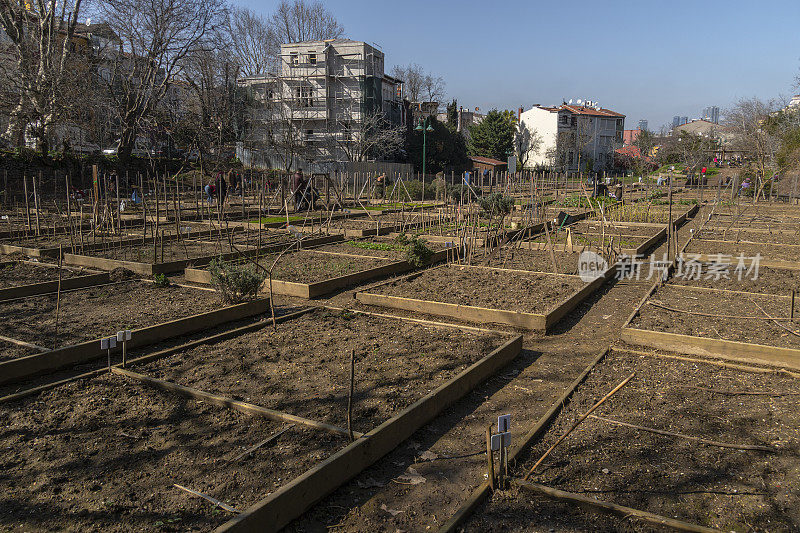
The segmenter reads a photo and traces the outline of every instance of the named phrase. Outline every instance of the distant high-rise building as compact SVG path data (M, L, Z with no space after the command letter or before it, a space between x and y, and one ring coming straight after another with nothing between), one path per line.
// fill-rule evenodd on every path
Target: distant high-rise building
M674 116L672 120L672 127L673 129L681 125L680 121L681 117L679 116Z
M649 129L648 126L648 120L644 119L640 119L638 122L638 129L642 131L645 131Z
M680 121L680 125L688 124L689 120L687 116L682 116Z
M719 107L715 106L710 106L703 109L701 117L702 119L715 124L719 124L719 117L720 111Z

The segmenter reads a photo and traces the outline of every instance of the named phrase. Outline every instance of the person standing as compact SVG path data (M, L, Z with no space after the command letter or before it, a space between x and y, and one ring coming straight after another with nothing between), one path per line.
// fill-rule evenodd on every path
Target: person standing
M293 179L293 184L292 188L295 202L295 210L299 211L303 209L305 205L305 190L307 186L307 181L304 176L302 170L298 169L295 173Z

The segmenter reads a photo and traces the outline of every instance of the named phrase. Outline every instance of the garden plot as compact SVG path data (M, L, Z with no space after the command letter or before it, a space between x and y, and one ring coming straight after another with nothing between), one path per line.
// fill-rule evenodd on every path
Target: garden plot
M745 227L741 227L705 229L701 230L697 236L700 239L716 241L725 241L766 244L795 245L800 245L800 224L795 232L786 232L752 231Z
M112 334L120 330L141 328L212 310L220 307L219 299L213 292L185 287L173 286L163 288L149 282L139 281L128 281L63 292L59 299L53 293L13 300L0 303L4 320L0 324L0 335L51 349L78 344ZM58 336L56 337L56 304L59 308L58 319Z
M8 261L6 262L0 262L0 289L32 284L47 281L57 281L59 278L59 270L61 270L61 278L66 279L86 274L82 269L59 268L53 265L49 265L28 261Z
M0 414L0 471L0 489L4 493L1 525L13 529L37 530L110 531L149 530L212 530L235 515L173 486L178 484L217 499L241 511L347 444L342 436L294 425L274 441L245 455L245 451L290 425L247 416L231 410L152 390L124 376L103 375L93 379L74 382L35 397L5 406Z
M577 495L620 505L720 531L796 531L800 526L800 458L800 412L796 409L800 380L760 370L752 372L698 362L639 355L622 351L613 352L595 367L516 472L521 477L596 402L632 373L634 377L557 446L530 478L532 482ZM606 530L645 531L662 530L626 511L624 518L606 518L569 504L574 511L556 512L564 506L525 490L516 493L519 501L544 510L543 514L529 513L523 529L549 527L567 530ZM586 516L579 526L572 523L572 512ZM557 524L562 520L570 521L570 526ZM513 515L506 521L516 523Z
M305 249L288 252L281 255L276 253L264 254L258 258L258 268L251 264L251 268L264 276L272 268L272 293L307 298L315 298L342 288L378 277L404 272L414 268L409 263L382 258L319 252ZM185 273L188 282L211 284L211 271L206 268L187 268ZM270 290L266 282L261 288L265 291Z
M748 275L746 271L741 271L741 276L735 271L738 261L735 257L726 276L718 276L710 270L711 263L703 263L700 272L695 271L687 262L692 258L688 254L683 256L684 261L680 264L675 276L670 280L670 284L697 288L701 290L706 288L710 289L736 291L750 293L764 293L785 296L793 290L800 291L800 270L773 268L759 265L757 278L755 274L755 269ZM800 301L798 307L798 314L800 317Z
M672 350L684 353L712 354L728 358L751 360L800 368L800 327L797 320L792 321L792 298L788 295L745 293L711 289L700 291L677 285L658 286L623 329L622 339L628 342Z
M591 221L579 222L568 227L575 232L580 233L589 233L600 234L604 228L606 235L617 235L622 234L628 236L645 237L649 238L655 236L666 229L666 225L660 224L632 223L608 223L602 224L600 220L589 220Z
M742 242L708 240L695 238L690 241L685 251L689 254L699 254L703 260L712 260L720 254L730 260L737 261L739 257L743 255L745 259L751 258L760 255L762 264L766 265L791 267L793 263L798 266L794 268L800 268L800 245L788 245Z
M520 248L513 244L502 248L490 258L488 254L483 258L479 253L476 257L478 263L488 261L487 265L499 268L531 271L536 272L553 272L553 265L550 253L546 250L535 250ZM580 252L554 252L558 270L554 273L577 275Z
M521 247L543 250L548 249L551 242L555 251L580 251L586 249L602 249L612 244L623 253L630 255L642 255L664 237L666 232L664 228L654 236L642 236L622 234L608 226L604 234L599 231L587 233L571 230L562 230L550 235L549 243L547 234L540 234L522 243Z
M242 254L253 255L256 251L254 247L242 245L234 248L224 235L218 242L213 242L189 239L161 240L144 244L128 244L96 250L87 255L75 254L64 254L64 263L87 266L103 270L112 270L119 267L123 267L141 275L150 276L157 274L181 271L189 264L206 264L216 257L227 259L235 258Z
M362 303L455 318L472 322L505 324L526 329L545 331L603 284L614 273L612 269L590 283L586 283L576 276L538 273L528 273L494 268L457 265L446 265L418 273L371 288L368 292L357 292L356 297Z
M505 342L505 337L493 332L468 332L453 328L441 328L403 320L372 316L341 310L319 309L282 324L274 331L268 327L233 339L198 347L135 369L148 376L341 427L347 427L347 405L351 354L355 349L355 393L353 399L353 425L355 431L368 432L421 398Z
M408 245L396 239L365 238L363 239L352 239L342 242L314 247L312 251L363 256L386 259L396 261L401 261L406 260ZM446 249L446 244L439 242L430 242L426 244L433 252L440 252Z

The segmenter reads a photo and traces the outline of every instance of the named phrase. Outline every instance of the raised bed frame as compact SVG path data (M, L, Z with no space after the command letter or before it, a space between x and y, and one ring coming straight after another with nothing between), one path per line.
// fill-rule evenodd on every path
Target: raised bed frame
M642 308L661 284L656 282L629 317L621 329L621 340L629 344L670 351L681 354L710 356L733 361L761 364L791 368L800 370L800 349L789 348L718 339L641 329L632 327L632 322L640 313Z
M133 330L131 339L128 343L128 348L135 348L161 342L167 339L194 333L213 328L226 323L256 316L269 311L269 298L264 298L182 318ZM100 349L100 336L97 339L3 362L0 362L0 386L24 380L34 376L89 362L106 356L106 351ZM122 345L110 350L112 354L121 353Z
M661 242L666 237L667 229L665 225L662 229L635 248L621 248L621 253L631 256L641 256ZM590 250L593 246L581 244L571 246L572 250L565 244L553 244L552 248L556 252L562 252L575 251L580 252L586 250ZM532 242L527 241L520 243L520 247L524 249L535 250L545 250L549 249L548 243ZM611 233L606 236L612 238L618 235Z
M354 296L358 301L364 304L451 318L477 323L493 323L542 332L546 332L554 325L615 275L618 265L614 264L599 277L579 289L565 300L545 314L514 311L488 308L385 295L367 292L356 292ZM514 273L535 274L574 277L566 274L541 273L490 267L458 265L459 268L467 268L484 269ZM441 268L452 268L447 264Z
M256 255L280 251L287 247L287 243L264 247L260 249L247 245L239 245L240 251L230 252L223 254L212 255L161 263L146 263L74 254L64 254L64 262L69 264L89 267L109 271L119 267L125 268L141 275L150 277L156 274L164 274L182 271L191 265L198 266L206 265L215 259L232 260L242 257L252 257ZM306 246L311 246L336 242L343 239L341 235L334 235L305 240L303 242Z
M415 267L406 261L394 261L388 260L387 264L362 271L342 276L311 283L303 283L272 279L272 293L308 299L318 298L344 288L385 276L400 274L413 270ZM202 284L211 284L211 274L207 269L191 268L185 268L185 278L187 282ZM445 260L447 256L447 250L442 250L434 253L431 259L432 264ZM335 252L317 252L333 255L351 256L355 254L339 254ZM376 258L369 256L358 256L372 259ZM340 241L343 236L339 235Z
M318 502L387 454L446 409L470 392L477 386L516 358L522 350L522 335L516 335L495 350L407 408L362 436L341 450L281 487L276 491L215 530L215 532L272 532L279 531L312 507Z

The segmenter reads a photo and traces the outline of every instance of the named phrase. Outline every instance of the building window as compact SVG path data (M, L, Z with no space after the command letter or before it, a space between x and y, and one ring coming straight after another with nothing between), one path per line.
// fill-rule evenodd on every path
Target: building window
M312 65L316 65L317 61L317 57L316 53L310 53L309 56L309 63Z
M307 129L306 132L306 137L309 138L313 137L314 133L314 130L312 129Z
M298 107L313 107L314 103L312 93L313 89L309 86L298 86L295 91Z
M299 63L299 53L297 52L290 52L290 64L293 65L298 65Z

